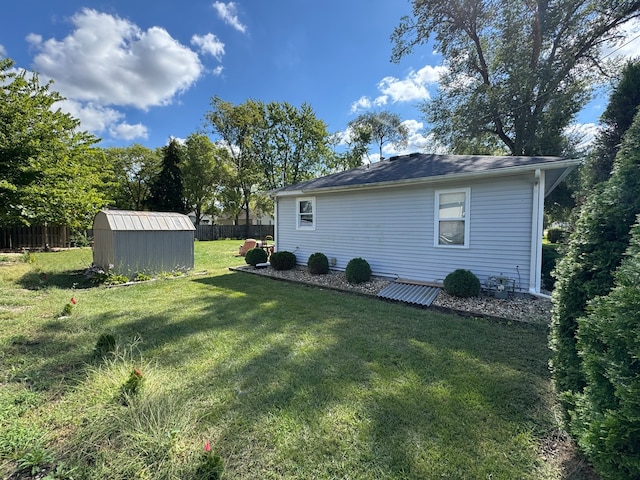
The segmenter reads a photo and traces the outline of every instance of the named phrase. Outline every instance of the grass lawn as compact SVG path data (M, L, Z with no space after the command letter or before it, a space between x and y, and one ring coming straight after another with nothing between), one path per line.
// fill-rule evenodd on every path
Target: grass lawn
M91 287L80 272L92 263L90 249L34 254L29 258L2 256L0 267L0 476L19 479L48 472L49 479L166 479L217 478L200 473L206 440L225 465L222 478L235 479L560 479L561 465L543 460L543 445L557 429L548 366L547 331L543 328L447 315L363 297L281 282L227 269L242 262L234 257L239 241L196 242L196 267L190 275L120 287ZM99 358L93 353L99 336L112 333L118 342L115 353ZM140 391L123 402L120 392L136 367L144 378ZM77 302L69 316L58 318L72 296Z

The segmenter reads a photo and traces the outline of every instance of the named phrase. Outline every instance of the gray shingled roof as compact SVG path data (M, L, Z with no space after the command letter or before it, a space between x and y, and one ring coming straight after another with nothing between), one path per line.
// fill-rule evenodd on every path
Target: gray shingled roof
M494 156L444 155L413 153L412 154L393 157L370 165L364 165L350 170L337 173L278 189L272 192L276 195L303 191L308 192L317 190L343 188L362 186L374 186L378 184L390 184L415 180L417 181L468 175L497 175L517 171L533 171L538 168L544 170L558 170L557 179L568 168L573 169L580 161L553 157ZM550 178L551 183L555 183L555 178Z

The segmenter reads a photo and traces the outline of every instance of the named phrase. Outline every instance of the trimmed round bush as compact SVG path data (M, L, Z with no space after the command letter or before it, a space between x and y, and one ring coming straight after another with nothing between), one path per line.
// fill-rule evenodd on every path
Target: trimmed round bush
M281 251L272 253L270 259L271 267L276 270L290 270L294 268L296 264L296 256L292 252L286 251Z
M349 261L346 267L345 273L347 281L354 284L362 283L370 280L372 271L370 266L368 262L361 258L354 258Z
M480 294L481 285L479 280L476 275L469 270L461 269L457 269L446 276L443 284L445 292L451 295L464 298L476 296Z
M567 233L563 230L558 228L551 228L547 230L547 240L551 243L555 243L553 244L559 243L565 238L566 234Z
M307 262L309 273L314 274L327 274L329 271L329 265L328 258L323 253L318 252L311 254Z
M257 248L250 249L245 255L245 262L250 265L255 266L260 263L265 263L267 260L267 253L261 248Z

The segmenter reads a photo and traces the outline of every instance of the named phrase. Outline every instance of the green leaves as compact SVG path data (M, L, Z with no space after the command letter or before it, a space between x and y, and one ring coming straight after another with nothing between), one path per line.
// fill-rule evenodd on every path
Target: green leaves
M0 165L4 177L0 185L0 221L5 224L54 224L75 227L88 227L95 212L107 203L107 195L102 188L110 169L93 145L99 140L89 133L79 131L79 121L55 108L55 104L63 99L58 93L50 90L51 83L40 85L37 74L24 71L17 73L11 70L14 63L6 59L0 62Z
M618 27L637 15L638 1L594 0L552 0L538 3L474 0L413 0L413 17L403 18L391 37L395 45L391 60L398 62L417 46L434 39L436 50L443 55L447 73L440 79L438 96L424 105L426 120L432 124L437 140L449 146L454 153L500 153L496 147L514 155L561 155L567 147L564 130L589 98L591 86L599 80L599 72L605 67L600 47L611 39L618 38Z

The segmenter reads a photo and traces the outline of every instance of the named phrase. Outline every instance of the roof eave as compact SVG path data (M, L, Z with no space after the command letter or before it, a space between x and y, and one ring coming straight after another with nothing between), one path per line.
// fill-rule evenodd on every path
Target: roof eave
M314 193L329 193L334 192L385 188L397 186L428 184L445 182L455 180L462 180L482 178L511 175L529 172L533 172L536 170L545 170L568 169L567 173L580 164L581 159L568 159L550 163L535 164L523 165L487 170L476 172L458 173L436 176L415 178L363 184L357 184L304 189L277 191L272 192L274 197L296 196ZM562 179L567 175L565 174Z

